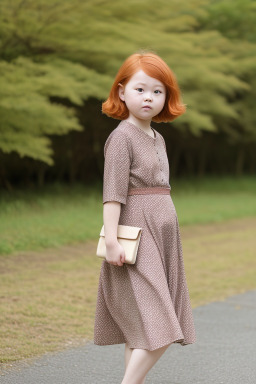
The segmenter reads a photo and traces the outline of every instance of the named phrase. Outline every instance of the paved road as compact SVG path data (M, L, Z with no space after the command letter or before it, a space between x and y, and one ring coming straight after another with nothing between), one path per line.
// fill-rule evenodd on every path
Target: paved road
M244 294L233 296L224 301L212 303L193 310L197 335L197 343L185 346L173 345L169 348L149 373L146 383L153 384L256 384L256 291L250 291ZM0 384L99 384L103 383L114 384L121 384L124 367L123 357L124 351L124 344L111 346L96 346L90 343L83 347L67 350L60 353L47 354L40 358L28 360L15 364L11 369L1 371Z

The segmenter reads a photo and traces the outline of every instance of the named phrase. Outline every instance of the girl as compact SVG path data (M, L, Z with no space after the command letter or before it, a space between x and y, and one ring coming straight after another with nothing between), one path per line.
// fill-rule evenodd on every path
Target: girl
M151 127L151 122L170 122L185 112L185 107L181 102L179 87L173 73L164 61L156 54L150 52L134 53L126 59L117 74L108 98L103 104L102 112L111 117L121 121L108 137L104 147L103 214L106 246L106 260L102 261L99 281L94 330L94 345L107 345L125 343L125 373L121 384L144 384L147 373L172 343L179 343L184 346L195 342L195 331L184 268L178 220L170 194L169 173L169 166L164 138L159 132ZM124 250L117 240L117 224L142 227L142 234L135 264L126 264Z

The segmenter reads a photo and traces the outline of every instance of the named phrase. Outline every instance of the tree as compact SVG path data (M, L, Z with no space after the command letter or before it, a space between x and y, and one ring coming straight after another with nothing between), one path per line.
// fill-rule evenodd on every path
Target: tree
M17 151L21 157L26 156L42 161L50 165L53 164L51 142L49 135L63 135L72 130L83 130L76 115L75 106L81 106L88 97L97 95L102 96L108 83L108 78L102 74L98 74L95 70L88 68L77 62L60 57L58 53L61 46L61 41L54 41L54 33L48 34L48 29L54 26L59 20L59 12L63 14L67 11L67 1L62 5L58 3L43 5L43 2L21 1L15 1L11 2L3 1L0 6L0 19L1 51L0 71L1 75L0 86L0 149L6 153ZM69 101L70 107L65 106L65 100ZM66 44L63 37L63 49ZM46 37L48 41L44 44Z
M63 135L70 131L83 129L76 115L77 107L82 106L91 96L101 101L106 98L115 74L125 58L139 49L153 50L161 56L175 72L182 89L184 101L188 106L187 114L172 123L177 129L197 135L206 132L224 132L232 141L241 136L240 132L242 123L243 138L250 140L256 136L254 117L243 119L244 115L250 112L253 79L255 79L255 45L254 33L246 31L244 13L250 13L250 26L255 26L255 13L251 2L238 0L225 2L209 0L160 0L156 3L152 0L130 0L126 2L95 0L64 0L60 2L56 0L2 0L0 7L0 68L2 75L0 89L0 149L6 153L16 151L22 156L26 155L49 164L53 163L50 135L55 134ZM231 14L230 27L225 29L225 22ZM234 33L236 24L241 30L241 35ZM215 16L225 15L216 23Z

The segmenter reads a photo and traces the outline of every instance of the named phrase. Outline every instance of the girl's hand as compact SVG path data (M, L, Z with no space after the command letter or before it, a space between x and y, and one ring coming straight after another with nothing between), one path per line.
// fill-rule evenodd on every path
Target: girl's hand
M124 249L117 240L116 242L106 246L106 261L111 264L113 265L122 266L125 261L125 253Z

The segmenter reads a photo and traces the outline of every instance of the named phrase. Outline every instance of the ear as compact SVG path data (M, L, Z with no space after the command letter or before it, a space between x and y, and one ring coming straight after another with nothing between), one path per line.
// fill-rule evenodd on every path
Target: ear
M124 93L124 87L121 83L117 84L119 85L118 91L119 95L119 98L123 101L125 100Z

